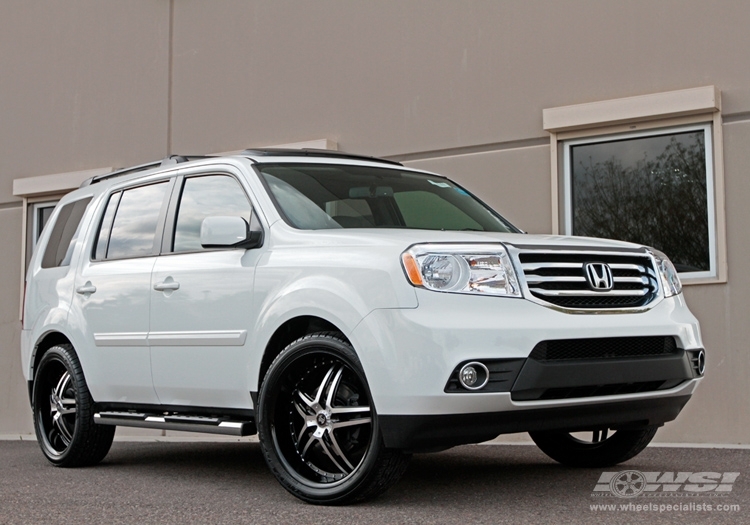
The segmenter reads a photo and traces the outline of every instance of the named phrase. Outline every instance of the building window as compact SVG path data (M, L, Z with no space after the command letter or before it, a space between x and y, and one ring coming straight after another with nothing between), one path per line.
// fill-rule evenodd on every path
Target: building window
M575 235L616 239L651 246L667 254L684 277L710 277L716 275L712 136L710 123L697 125L564 141L564 232Z
M59 200L63 196L59 195L27 199L25 203L25 222L23 264L24 273L28 266L34 249Z
M32 249L36 246L37 242L55 207L58 200L45 202L33 203L30 207L31 218L30 222L32 226L31 231L31 239Z
M726 282L726 228L724 210L721 93L714 85L697 88L545 109L543 113L544 129L550 133L553 233L617 239L653 247L666 253L675 264L685 285Z

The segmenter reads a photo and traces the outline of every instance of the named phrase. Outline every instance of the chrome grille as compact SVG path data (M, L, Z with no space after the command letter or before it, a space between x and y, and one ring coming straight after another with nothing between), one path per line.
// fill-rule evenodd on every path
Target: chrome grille
M575 309L610 309L643 307L652 301L658 295L658 285L655 271L650 256L644 252L598 251L565 251L536 249L520 251L518 255L529 292L538 300L564 308ZM584 266L588 263L609 265L612 275L612 288L607 290L596 290L587 278Z

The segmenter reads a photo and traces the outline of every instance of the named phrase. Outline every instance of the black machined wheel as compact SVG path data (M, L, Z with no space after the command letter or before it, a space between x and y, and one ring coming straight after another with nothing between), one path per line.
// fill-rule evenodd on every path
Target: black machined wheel
M43 453L50 462L59 467L73 467L91 465L100 462L106 455L111 447L115 430L115 426L96 425L93 420L93 404L77 357L71 345L59 345L49 349L42 358L36 370L33 387L33 410L36 435Z
M563 431L552 431L530 432L531 438L542 451L550 457L560 463L568 466L598 468L612 466L628 460L640 453L651 442L659 426L648 426L642 428L611 430L607 428L594 429L588 432L571 433Z
M258 426L260 440L267 462L281 484L295 496L312 503L339 504L374 497L397 481L406 468L408 456L398 451L384 449L381 440L374 406L358 360L350 345L337 334L320 333L306 336L290 344L276 359L270 367L260 391Z

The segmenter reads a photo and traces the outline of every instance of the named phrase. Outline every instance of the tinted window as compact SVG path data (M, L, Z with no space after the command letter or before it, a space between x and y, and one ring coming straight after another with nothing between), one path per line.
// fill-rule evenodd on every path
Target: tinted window
M81 220L91 198L87 198L64 205L61 209L53 228L42 259L42 268L49 268L69 265L70 259L80 225Z
M109 241L113 219L122 193L118 192L110 196L98 236L95 249L95 254L94 258L98 260L106 258L107 246Z
M393 195L403 216L405 224L410 228L427 229L434 229L438 226L445 230L483 230L482 226L459 208L453 204L432 193L421 191L407 191Z
M116 208L106 251L105 259L145 256L153 254L156 235L156 229L165 195L168 187L168 182L134 188L124 191L119 199L119 205L113 203L113 198L110 199L105 215L110 214L110 207ZM107 225L104 221L100 233L100 240L103 240ZM97 255L100 255L100 245L97 245Z
M202 250L200 242L200 233L202 221L207 217L214 216L238 216L243 218L250 224L252 208L244 192L238 182L230 176L216 175L187 178L184 184L175 225L173 252Z
M500 232L518 232L518 230L453 182L442 177L387 168L341 165L280 164L262 166L261 175L283 216L292 226L302 229L371 228L405 228L439 230L470 230Z

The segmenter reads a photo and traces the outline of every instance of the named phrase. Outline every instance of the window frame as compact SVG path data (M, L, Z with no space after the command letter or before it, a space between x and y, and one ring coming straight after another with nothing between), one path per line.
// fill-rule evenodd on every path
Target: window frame
M41 209L50 208L54 209L61 199L56 199L54 200L46 200L30 203L31 213L31 250L35 249L41 235L42 231L39 230L39 212Z
M260 226L257 222L255 207L241 181L235 175L228 172L209 170L211 171L193 173L177 176L165 222L164 231L161 247L160 255L177 255L218 251L224 251L230 249L238 249L229 247L219 248L203 248L196 250L188 250L174 251L174 245L177 223L182 199L188 179L216 176L228 177L235 181L235 182L247 201L250 211L250 219L248 223L248 228L252 231L253 227L260 230Z
M709 279L715 278L717 274L716 217L715 202L713 144L712 124L708 122L673 127L666 127L603 135L598 135L561 141L563 155L562 164L562 232L566 235L576 235L573 230L573 187L571 147L622 140L663 136L686 132L702 131L704 136L706 172L706 196L708 219L708 234L709 270L696 272L680 272L680 280Z
M93 232L93 239L88 256L90 263L104 263L112 261L118 261L154 257L159 255L163 240L165 219L173 197L176 176L172 172L169 176L141 181L131 185L118 186L111 189L103 196L96 223L96 227ZM98 237L103 226L104 220L111 197L118 193L123 194L127 191L139 188L163 183L167 184L165 193L157 219L154 242L150 253L136 256L114 257L107 257L112 231L109 232L104 258L96 258L96 253L98 246ZM120 207L119 200L112 221L113 225Z
M683 285L722 284L727 282L727 259L723 143L723 124L721 110L721 91L712 85L703 87L545 109L543 111L543 127L550 135L551 194L552 220L551 229L553 234L566 234L566 230L565 161L565 141L592 142L599 139L606 142L619 135L641 132L653 135L664 129L674 129L710 125L712 150L706 147L707 164L710 155L713 175L713 201L707 203L713 211L708 220L714 224L713 239L714 258L711 272L694 272L680 274Z

